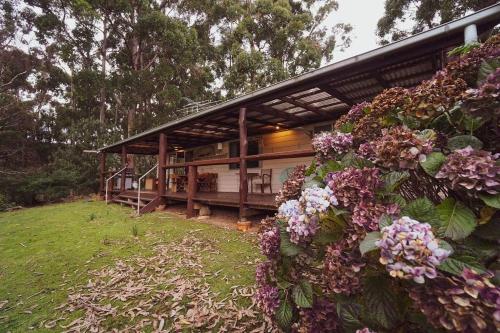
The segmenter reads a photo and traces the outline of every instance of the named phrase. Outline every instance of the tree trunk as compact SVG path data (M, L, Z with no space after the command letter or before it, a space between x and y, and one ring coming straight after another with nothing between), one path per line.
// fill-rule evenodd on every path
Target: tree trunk
M104 127L105 122L106 100L106 87L105 89L106 81L106 77L107 47L107 14L103 18L103 38L101 46L101 62L102 60L101 69L101 77L100 100L101 103L100 108L99 121L101 128Z

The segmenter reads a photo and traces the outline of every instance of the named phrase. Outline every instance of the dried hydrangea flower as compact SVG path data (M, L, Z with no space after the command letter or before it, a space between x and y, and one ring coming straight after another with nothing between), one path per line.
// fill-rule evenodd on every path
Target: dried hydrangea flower
M494 59L500 57L500 35L496 34L491 37L484 43L478 47L474 48L464 55L453 61L448 62L445 68L448 73L455 78L460 78L466 81L469 86L474 86L476 82L478 70L483 62L488 59Z
M389 114L397 111L402 108L405 104L408 98L409 90L404 88L398 87L392 87L394 88L387 89L383 91L374 98L371 104L371 114L379 117L383 117Z
M321 161L346 153L352 146L353 142L353 138L351 134L347 133L343 133L337 132L333 133L327 132L321 132L313 137L312 142L313 149L316 151L318 159Z
M500 68L497 68L493 73L489 74L485 80L478 89L468 89L461 97L463 107L467 110L469 114L475 117L484 117L487 119L495 115L500 115Z
M494 285L490 280L494 275L490 273L480 274L465 267L461 276L446 277L441 275L430 282L410 290L410 297L415 303L415 308L421 311L435 328L443 328L449 331L458 332L498 332L500 328L500 288Z
M262 232L259 236L259 244L262 254L270 258L275 258L279 256L280 240L280 233L279 229L276 225L276 227L270 228L266 231Z
M266 316L270 317L274 316L274 315L280 304L279 293L279 288L266 284L256 290L255 296L255 300L257 305Z
M298 198L301 192L304 182L305 178L306 166L304 165L297 165L294 169L289 175L287 179L283 184L282 187L275 200L278 206L288 200Z
M356 244L350 244L346 240L342 240L334 244L329 245L326 249L324 264L324 278L327 283L327 287L335 293L340 294L351 295L360 292L362 287L359 273L364 264L361 260Z
M467 89L467 85L465 81L459 78L454 78L444 70L439 72L438 72L429 80L424 81L412 90L408 102L405 106L405 114L424 120L431 119L454 106L456 102L460 99L461 94Z
M371 201L363 201L354 207L352 217L352 222L357 225L363 227L367 232L375 231L379 230L379 221L383 214L387 214L393 216L399 214L399 207L395 204L385 205Z
M375 196L375 192L382 184L380 177L380 170L376 168L366 168L360 169L350 167L342 171L329 173L325 178L325 181L333 192L340 204L346 207L353 207L362 201L371 201Z
M439 179L446 179L451 182L452 189L462 189L471 190L479 192L483 191L492 194L496 194L500 192L500 166L498 163L499 154L492 154L491 152L482 150L475 150L469 146L465 148L457 150L447 156L447 159L435 177Z
M336 130L340 130L340 129L344 124L349 123L353 124L353 125L363 117L364 117L366 113L365 110L368 110L370 107L370 103L366 102L362 102L351 107L351 108L348 113L341 116L336 122L334 126Z
M270 282L275 282L276 280L276 263L268 260L263 262L259 263L256 268L256 277L255 275L257 287L258 286L262 286L267 284Z
M438 242L433 233L429 224L420 222L405 216L395 221L390 225L381 229L382 237L374 244L381 250L379 262L384 264L392 277L404 279L412 279L418 283L424 283L426 277L432 279L437 276L436 267L444 261L449 255L450 251L439 247Z
M309 333L332 332L336 332L340 327L340 321L337 315L336 304L325 298L320 298L314 302L312 308L308 309L301 309L299 314L300 320L298 324L294 328L297 333Z
M361 145L358 151L359 154L367 158L380 165L390 169L415 169L418 165L419 160L423 160L428 153L432 152L432 141L418 135L419 133L402 126L397 126L382 130L382 136L373 141Z

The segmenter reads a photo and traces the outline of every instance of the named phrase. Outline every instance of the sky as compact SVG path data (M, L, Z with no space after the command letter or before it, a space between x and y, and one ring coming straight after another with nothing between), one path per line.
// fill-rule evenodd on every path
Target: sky
M353 26L353 30L351 34L352 41L351 46L342 52L337 49L334 52L334 58L331 62L336 62L359 54L373 49L378 47L376 34L375 34L377 22L383 15L384 11L384 0L338 0L339 6L338 11L330 15L328 19L325 23L332 26L338 23L349 23Z

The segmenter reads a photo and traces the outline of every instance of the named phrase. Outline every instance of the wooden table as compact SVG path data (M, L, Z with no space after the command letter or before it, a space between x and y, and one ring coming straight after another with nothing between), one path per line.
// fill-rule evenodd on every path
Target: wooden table
M250 181L250 192L253 193L253 179L260 176L260 173L252 172L247 172L247 176L249 181ZM235 174L239 176L241 174L238 172Z

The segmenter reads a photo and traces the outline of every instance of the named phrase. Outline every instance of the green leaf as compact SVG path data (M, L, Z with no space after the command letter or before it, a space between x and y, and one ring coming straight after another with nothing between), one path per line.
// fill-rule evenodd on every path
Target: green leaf
M390 226L392 223L393 222L391 217L386 214L383 214L380 219L379 222L379 229L382 230L382 228L387 227L385 226Z
M361 307L359 304L351 302L337 302L337 314L341 321L344 328L346 332L354 332L358 329L362 328L366 325L363 325L359 318L360 318Z
M279 280L277 283L278 287L283 290L287 289L293 285L291 282L284 280Z
M345 133L351 133L354 127L354 123L353 125L351 122L347 122L340 125L339 130L340 132Z
M420 166L423 168L426 173L432 176L436 176L435 175L439 170L446 159L445 155L440 152L433 152L427 155L425 160L420 162Z
M282 300L280 306L277 311L276 314L276 319L280 327L284 329L288 329L291 326L292 322L293 314L293 310L292 306L288 300Z
M334 242L339 240L343 236L343 232L345 227L345 223L343 219L340 215L332 211L330 211L327 217L323 218L320 222L320 228L314 237L314 242L320 245L326 245Z
M385 201L389 203L393 203L397 204L400 208L404 208L406 205L407 204L406 201L400 194L396 193L388 193L384 195L384 197Z
M374 320L387 329L397 326L404 317L404 308L402 305L400 296L395 292L390 280L385 276L371 276L366 279L364 283L364 293L363 297L366 303L366 307L370 312Z
M394 192L405 180L409 178L409 173L406 171L392 171L383 176L382 179L384 182L384 187L387 192Z
M444 236L455 240L459 240L465 238L473 232L476 226L475 217L474 213L468 208L460 202L452 198L448 198L436 207L436 210L442 225L440 229Z
M316 168L316 162L317 161L313 160L310 165L306 170L305 172L305 176L311 176L314 172L315 174Z
M442 271L444 271L454 275L460 276L464 268L474 269L478 273L484 273L486 270L474 257L466 255L458 255L456 256L450 256L441 264L437 267Z
M500 194L492 195L480 194L479 196L483 201L485 204L491 207L498 209L500 209Z
M365 167L369 167L374 166L372 162L368 160L358 156L352 152L348 152L350 153L345 154L341 161L341 166L342 164L343 168L352 167L356 168L361 169Z
M293 291L293 297L295 304L299 307L304 308L308 308L312 307L313 301L313 292L312 287L308 281L302 280L298 285L294 286Z
M436 209L433 203L429 199L425 198L419 198L408 203L402 210L402 216L408 216L420 222L428 223L435 228L439 228L441 226L439 218L437 214Z
M322 180L331 172L335 172L343 170L343 169L342 165L338 162L333 160L329 160L329 161L322 165L317 171L318 175Z
M459 135L449 139L448 142L447 147L452 151L470 146L475 149L480 149L483 147L483 143L477 138L475 136L469 135Z
M280 244L280 252L285 256L294 256L302 252L302 248L295 244L290 241L289 234L286 230L280 230L281 241Z
M381 233L379 232L369 232L371 233L367 233L365 237L361 243L360 242L359 248L362 255L373 250L377 250L377 245L376 247L375 242L381 239Z
M478 87L484 81L485 81L488 76L489 75L495 72L498 67L500 67L500 60L497 58L493 58L491 59L483 60L478 72L478 83L477 81Z
M454 251L453 247L447 242L441 239L439 241L439 247L449 251L451 252L451 255Z

